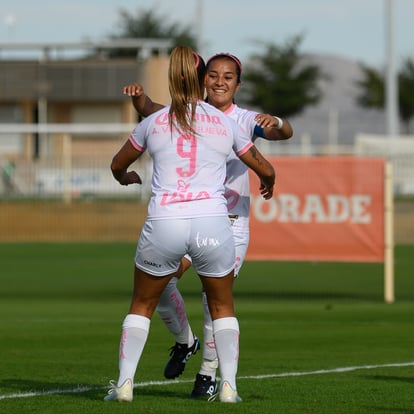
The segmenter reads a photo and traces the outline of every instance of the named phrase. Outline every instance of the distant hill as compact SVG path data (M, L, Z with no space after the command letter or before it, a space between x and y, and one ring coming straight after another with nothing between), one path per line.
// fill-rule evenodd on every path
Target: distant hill
M295 137L299 137L306 133L310 135L312 144L322 145L333 142L337 139L337 143L341 145L353 145L356 133L363 133L381 134L385 132L386 123L384 111L367 109L359 106L355 101L358 94L356 82L363 78L359 62L348 59L329 55L307 55L306 60L310 63L318 65L327 78L321 81L320 85L323 97L317 105L306 109L303 114L290 119L295 131Z

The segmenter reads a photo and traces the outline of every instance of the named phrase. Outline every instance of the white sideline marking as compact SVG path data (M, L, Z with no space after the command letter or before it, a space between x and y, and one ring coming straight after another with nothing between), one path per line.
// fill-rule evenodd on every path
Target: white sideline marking
M244 376L237 377L237 379L259 379L276 378L302 376L313 375L318 375L349 372L359 370L367 370L392 367L403 367L414 366L414 361L410 362L402 363L394 363L373 365L342 367L332 369L297 372L290 372L275 374ZM86 392L96 390L104 390L109 388L108 386L102 387L96 387L80 386L75 388L63 390L57 389L35 392L9 394L5 395L0 395L0 400L7 399L12 399L61 394L73 394ZM167 380L165 381L151 381L134 384L134 388L155 385L161 385L183 383L193 382L193 380Z

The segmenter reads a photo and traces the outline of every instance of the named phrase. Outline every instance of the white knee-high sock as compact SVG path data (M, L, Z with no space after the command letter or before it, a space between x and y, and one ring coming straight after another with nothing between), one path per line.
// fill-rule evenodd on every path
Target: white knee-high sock
M177 288L177 278L173 277L169 282L161 295L157 306L157 310L161 318L168 329L172 333L175 338L176 342L190 346L192 346L194 342L194 336L188 321L185 308L185 304L181 294Z
M216 376L216 371L218 367L218 360L217 356L216 347L213 334L213 324L209 310L208 305L206 293L202 291L202 300L204 313L204 317L203 338L204 342L202 354L202 364L198 374L210 376L214 382Z
M133 383L138 363L142 354L148 335L151 320L143 316L132 314L128 314L123 321L119 353L119 373L118 386L121 386L126 379L131 379Z
M239 326L237 318L233 317L227 317L214 320L213 323L213 329L219 362L221 382L227 381L234 390L236 390L236 376L238 367L239 349Z

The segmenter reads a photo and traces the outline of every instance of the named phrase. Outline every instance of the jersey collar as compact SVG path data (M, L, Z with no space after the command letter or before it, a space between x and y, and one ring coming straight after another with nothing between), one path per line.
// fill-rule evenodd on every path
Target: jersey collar
M227 110L224 111L225 114L228 115L234 110L235 106L235 105L236 104L232 103Z

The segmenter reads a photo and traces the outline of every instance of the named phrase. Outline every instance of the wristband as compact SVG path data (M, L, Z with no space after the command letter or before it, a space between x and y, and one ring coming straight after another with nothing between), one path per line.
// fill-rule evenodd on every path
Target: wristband
M278 124L274 127L279 130L283 127L283 120L280 118L276 116L272 116L278 121Z
M256 124L254 128L254 134L259 137L264 138L264 129L258 125Z

